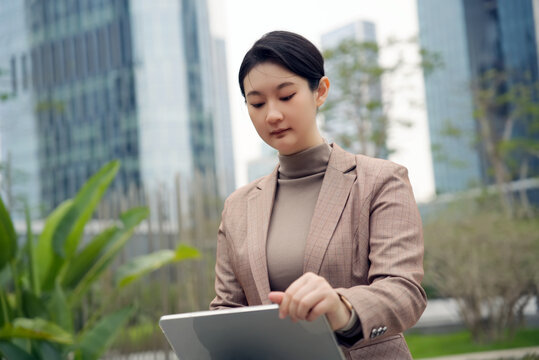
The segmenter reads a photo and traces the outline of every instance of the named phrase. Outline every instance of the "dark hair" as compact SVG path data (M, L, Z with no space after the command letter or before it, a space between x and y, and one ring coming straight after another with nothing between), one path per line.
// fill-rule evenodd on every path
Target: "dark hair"
M245 97L243 81L249 72L257 65L262 63L269 62L282 66L288 70L304 78L308 81L309 87L313 91L318 87L320 79L324 76L324 61L321 53L309 40L298 34L286 31L273 31L264 35L258 40L254 44L244 57L239 72L239 83L242 95Z

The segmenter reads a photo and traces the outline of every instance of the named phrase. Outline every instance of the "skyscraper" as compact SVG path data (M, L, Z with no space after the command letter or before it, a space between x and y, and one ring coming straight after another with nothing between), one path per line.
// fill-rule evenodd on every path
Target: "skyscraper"
M425 78L427 106L430 135L433 148L433 163L436 189L438 193L446 193L464 190L474 184L491 182L489 171L490 165L480 146L476 144L477 126L474 117L475 103L472 88L487 71L495 70L507 73L509 77L503 86L508 89L514 83L524 81L539 82L537 54L537 21L534 17L538 10L538 0L468 0L451 1L435 0L418 0L418 12L421 46L429 51L439 53L445 65ZM501 120L507 115L508 108L500 107L493 116L497 118L495 128L499 134L502 130ZM516 136L527 136L517 127L512 133ZM447 136L456 131L461 136Z
M150 2L140 0L80 1L71 2L34 0L24 2L16 11L25 22L26 45L18 41L19 51L2 48L2 56L12 60L11 67L16 84L24 83L24 74L32 80L28 91L33 100L25 100L17 94L0 106L0 115L5 125L5 110L23 108L22 101L31 101L33 111L26 121L35 128L33 135L1 128L3 154L10 153L14 167L27 167L26 161L19 161L24 152L16 146L22 142L34 147L35 151L23 150L32 154L35 185L40 191L36 202L44 205L45 212L75 193L91 174L111 159L121 159L122 166L111 188L112 192L127 193L130 188L144 189L148 194L158 188L174 189L178 182L187 196L181 197L183 210L190 207L189 194L196 190L211 198L222 198L227 190L219 187L222 175L218 169L234 166L221 162L234 161L232 157L217 156L223 153L233 154L230 141L215 141L223 133L215 130L218 123L221 129L229 118L228 109L217 103L213 42L209 30L206 1L185 0ZM1 22L2 33L12 24ZM225 84L219 91L227 91Z

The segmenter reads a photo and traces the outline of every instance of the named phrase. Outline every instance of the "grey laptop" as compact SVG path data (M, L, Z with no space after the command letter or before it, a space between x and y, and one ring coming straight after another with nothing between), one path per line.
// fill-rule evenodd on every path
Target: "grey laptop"
M206 311L164 316L160 319L159 324L170 344L180 360L206 360L255 359L259 360L272 359L286 360L291 359L308 359L345 360L337 343L333 332L324 315L312 322L300 321L294 324L289 318L279 319L278 314L278 305L265 305L213 311Z

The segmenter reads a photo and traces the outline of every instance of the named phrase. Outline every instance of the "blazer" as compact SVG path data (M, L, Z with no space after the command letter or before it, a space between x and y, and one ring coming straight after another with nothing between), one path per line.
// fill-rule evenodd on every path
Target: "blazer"
M304 272L312 272L324 277L336 291L350 302L359 318L363 336L348 343L341 341L341 347L347 359L412 359L402 333L415 324L426 307L426 294L420 285L423 275L423 241L421 220L408 177L406 168L389 161L349 153L332 143L333 148L315 208L306 243L303 267ZM268 294L270 290L267 267L266 248L267 233L275 195L278 171L278 166L272 173L237 190L226 199L218 234L215 284L216 296L210 305L211 309L254 305L269 304Z

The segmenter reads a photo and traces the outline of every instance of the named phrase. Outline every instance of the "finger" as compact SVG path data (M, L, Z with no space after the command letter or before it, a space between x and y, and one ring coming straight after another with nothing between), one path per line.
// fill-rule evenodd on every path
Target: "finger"
M276 304L281 304L282 301L284 296L284 292L276 291L274 291L269 293L268 297L270 301Z
M312 308L310 312L306 318L307 321L313 321L317 319L320 316L328 313L331 308L332 304L332 299L330 298L324 298L323 300L319 302Z
M286 290L280 305L280 312L279 314L280 318L284 318L289 315L289 309L292 298L296 292L307 280L306 273L299 278L294 281Z
M295 310L294 316L298 319L302 320L306 320L309 314L312 310L317 304L325 299L326 292L317 290L312 291L305 293L297 303Z
M290 317L295 320L304 320L307 314L314 305L322 299L331 288L327 282L322 277L316 276L311 276L304 279L306 280L291 297L288 309Z

